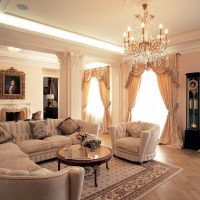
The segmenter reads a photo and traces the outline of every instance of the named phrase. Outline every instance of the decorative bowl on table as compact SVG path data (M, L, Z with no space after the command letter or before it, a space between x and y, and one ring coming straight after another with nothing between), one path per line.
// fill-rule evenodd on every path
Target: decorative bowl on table
M84 146L88 148L92 151L93 151L100 147L101 141L102 140L94 139L90 139L92 140L87 140L84 145Z

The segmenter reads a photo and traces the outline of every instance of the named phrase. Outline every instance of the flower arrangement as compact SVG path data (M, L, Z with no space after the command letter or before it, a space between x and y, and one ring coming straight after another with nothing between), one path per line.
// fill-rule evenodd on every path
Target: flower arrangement
M90 135L86 132L79 132L76 134L76 138L82 142Z

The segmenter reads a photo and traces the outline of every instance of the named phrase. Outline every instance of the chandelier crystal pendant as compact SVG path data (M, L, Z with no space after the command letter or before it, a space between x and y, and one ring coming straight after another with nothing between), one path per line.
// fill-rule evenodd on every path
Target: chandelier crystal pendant
M147 27L152 20L155 16L150 14L149 13L147 9L147 4L142 4L143 9L144 13L142 17L140 14L135 15L136 19L140 21L141 27L141 33L137 33L140 34L139 41L135 40L133 35L131 35L131 27L128 27L127 33L124 33L123 38L124 36L124 47L125 55L124 60L134 65L136 65L140 63L147 65L145 66L154 65L158 65L161 63L162 59L165 59L167 54L166 50L168 41L167 34L168 36L168 30L163 31L163 26L161 23L159 26L159 34L153 38L148 37L148 32Z

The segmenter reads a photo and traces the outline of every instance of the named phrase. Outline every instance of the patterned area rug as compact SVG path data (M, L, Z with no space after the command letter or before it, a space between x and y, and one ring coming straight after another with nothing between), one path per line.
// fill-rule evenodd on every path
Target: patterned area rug
M93 175L89 175L85 177L83 189L81 199L84 200L130 200L137 199L141 197L153 189L166 181L170 178L174 176L181 171L181 168L176 167L156 161L151 161L146 163L142 165L137 165L127 161L119 159L114 157L109 162L109 169L107 169L104 163L99 168L99 173L97 179L98 187L94 187L94 179ZM57 171L57 161L52 161L50 162L42 163L41 166L53 171ZM62 164L61 163L61 168L68 167Z

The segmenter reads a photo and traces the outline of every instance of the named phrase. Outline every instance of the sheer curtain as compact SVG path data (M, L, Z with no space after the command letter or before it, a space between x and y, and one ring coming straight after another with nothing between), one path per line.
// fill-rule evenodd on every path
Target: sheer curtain
M104 106L103 106L101 98L98 84L98 80L97 79L92 77L90 81L89 89L88 94L88 102L86 108L85 120L86 120L93 123L97 123L102 125L104 112Z
M145 70L142 75L141 78L141 84L136 100L136 104L131 113L132 117L131 118L132 121L142 121L155 123L160 125L161 131L162 132L166 119L167 115L167 110L161 96L157 82L156 74L151 70Z
M109 126L111 122L110 113L110 107L111 103L110 98L110 66L108 66L106 67L96 68L92 69L84 70L82 82L82 116L86 121L86 109L89 102L89 88L91 79L94 78L98 81L98 86L96 86L96 90L98 90L101 98L101 102L102 102L104 108L103 115L103 131L106 132L108 131L108 126ZM92 96L92 91L91 94ZM96 107L98 106L97 104Z

